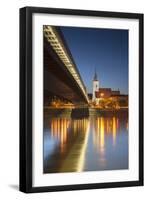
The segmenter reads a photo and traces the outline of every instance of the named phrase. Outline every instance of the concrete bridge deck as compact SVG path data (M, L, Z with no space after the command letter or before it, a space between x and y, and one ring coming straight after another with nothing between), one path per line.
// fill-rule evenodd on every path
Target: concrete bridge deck
M77 67L74 61L71 53L67 45L63 35L59 28L50 26L44 26L44 90L45 90L44 94L46 98L46 99L51 96L57 96L60 98L62 98L74 103L78 102L79 103L88 103L89 101L85 86L83 82Z

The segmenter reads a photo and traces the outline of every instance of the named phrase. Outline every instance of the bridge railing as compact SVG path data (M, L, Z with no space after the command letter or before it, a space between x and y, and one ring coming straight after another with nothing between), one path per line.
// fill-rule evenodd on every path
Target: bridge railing
M47 25L43 25L44 35L56 53L60 59L64 64L71 74L79 86L87 101L88 103L89 101L89 100L86 89L85 85L84 85L79 73L77 70L75 65L72 60L68 54L68 53L59 35L54 27Z

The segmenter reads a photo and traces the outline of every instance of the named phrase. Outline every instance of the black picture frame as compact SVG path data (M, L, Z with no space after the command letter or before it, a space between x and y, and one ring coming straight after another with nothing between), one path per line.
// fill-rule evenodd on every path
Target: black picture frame
M50 192L57 191L74 190L93 189L104 188L124 187L135 186L143 186L143 14L133 13L108 12L102 11L79 10L65 9L52 8L32 7L25 7L20 9L20 71L20 188L19 186L20 191L28 193L41 192ZM32 87L32 53L33 49L32 44L32 17L34 13L44 13L57 14L85 16L106 17L116 18L137 19L139 20L139 180L135 181L116 182L84 184L72 185L55 186L37 187L32 187L32 124Z

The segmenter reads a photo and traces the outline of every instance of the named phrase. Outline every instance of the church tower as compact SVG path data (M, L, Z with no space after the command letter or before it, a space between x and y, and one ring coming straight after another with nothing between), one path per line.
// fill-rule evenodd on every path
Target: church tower
M97 74L95 70L95 74L93 80L93 91L92 100L93 102L96 101L96 96L95 92L99 91L99 82L97 78Z

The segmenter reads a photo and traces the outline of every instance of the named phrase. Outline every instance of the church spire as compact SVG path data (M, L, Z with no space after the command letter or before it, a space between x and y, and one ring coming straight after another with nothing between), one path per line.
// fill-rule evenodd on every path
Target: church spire
M97 77L96 68L95 70L94 79L92 80L97 81L98 80Z

